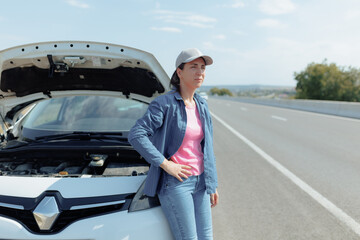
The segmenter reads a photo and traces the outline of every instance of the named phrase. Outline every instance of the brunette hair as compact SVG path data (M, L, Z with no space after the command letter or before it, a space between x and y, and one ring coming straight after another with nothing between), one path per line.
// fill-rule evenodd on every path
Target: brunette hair
M175 70L171 78L170 84L170 88L172 85L174 89L175 88L178 91L180 91L180 79L178 75L177 76L177 71ZM178 67L179 69L183 70L184 68L185 63L181 63Z

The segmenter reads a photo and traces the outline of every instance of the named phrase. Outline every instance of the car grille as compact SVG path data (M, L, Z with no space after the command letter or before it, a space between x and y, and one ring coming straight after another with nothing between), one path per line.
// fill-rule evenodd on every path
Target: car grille
M100 197L78 198L66 199L61 197L60 193L46 192L37 198L22 198L16 197L0 196L0 215L9 218L13 219L19 222L31 232L41 234L52 233L56 233L61 231L69 225L81 219L98 216L101 215L121 211L127 211L135 194L124 194ZM34 209L37 205L45 196L56 196L57 202L60 203L58 207L60 211L59 215L53 224L50 230L41 230L38 225L33 214ZM18 205L17 206L24 206L24 210L17 207L6 206L6 204L12 205L15 201ZM18 203L24 202L25 203L22 205ZM82 205L78 205L80 201Z

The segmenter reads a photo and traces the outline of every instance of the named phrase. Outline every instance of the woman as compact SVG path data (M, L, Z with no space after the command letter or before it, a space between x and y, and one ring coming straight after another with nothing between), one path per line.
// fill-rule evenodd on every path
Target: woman
M188 49L181 52L176 61L176 69L170 82L176 89L158 97L150 103L148 110L142 118L138 120L134 127L129 131L129 141L138 152L151 164L145 185L144 193L149 196L158 194L162 208L169 223L173 234L176 239L212 239L211 207L216 206L218 202L216 165L213 150L213 134L211 118L206 101L194 92L200 87L204 80L206 65L210 65L214 62L209 56L205 56L197 49Z

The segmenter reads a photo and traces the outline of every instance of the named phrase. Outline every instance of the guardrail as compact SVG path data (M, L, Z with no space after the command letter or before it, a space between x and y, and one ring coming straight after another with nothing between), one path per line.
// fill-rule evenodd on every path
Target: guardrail
M309 100L299 100L277 99L255 98L235 97L221 96L211 96L211 98L225 99L234 101L238 101L248 103L264 105L277 107L288 108L298 110L313 112L332 115L354 118L360 119L360 102L351 102L331 101Z

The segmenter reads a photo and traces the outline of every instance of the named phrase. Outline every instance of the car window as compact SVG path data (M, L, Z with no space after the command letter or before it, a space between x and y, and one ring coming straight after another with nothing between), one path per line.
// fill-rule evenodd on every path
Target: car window
M67 97L52 99L40 102L34 108L27 116L23 123L23 128L54 131L128 131L135 124L136 120L144 114L147 108L147 104L128 99L104 96L70 96L72 97Z
M32 125L33 127L40 126L43 124L45 124L56 120L58 116L60 110L61 104L62 99L53 99L47 102L40 102L37 108L36 114L32 114L34 115L32 119L33 119Z

